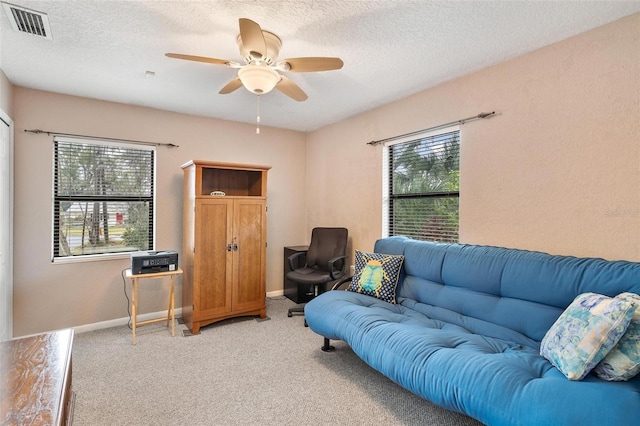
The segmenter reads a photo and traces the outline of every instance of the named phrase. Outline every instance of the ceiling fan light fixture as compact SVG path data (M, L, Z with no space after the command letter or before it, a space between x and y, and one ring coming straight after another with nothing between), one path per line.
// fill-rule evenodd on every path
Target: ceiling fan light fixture
M280 80L280 75L274 70L268 66L254 65L250 64L242 68L238 72L238 76L244 86L250 91L258 95L264 94L270 92Z

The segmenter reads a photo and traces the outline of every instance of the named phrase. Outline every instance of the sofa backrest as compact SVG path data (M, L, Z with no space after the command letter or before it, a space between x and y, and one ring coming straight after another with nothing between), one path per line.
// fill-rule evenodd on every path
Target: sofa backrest
M378 240L373 250L378 253L404 254L405 260L397 292L399 303L421 311L427 315L463 326L473 332L518 342L528 346L537 347L547 331L567 306L581 293L594 292L613 297L623 292L640 293L640 263L555 255L516 249L486 246L425 242L402 237L391 237Z

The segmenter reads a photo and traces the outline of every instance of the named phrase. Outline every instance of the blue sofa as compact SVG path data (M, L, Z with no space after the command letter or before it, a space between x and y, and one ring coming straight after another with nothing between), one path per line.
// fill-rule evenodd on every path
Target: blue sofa
M546 332L577 295L588 292L598 293L613 297L624 292L640 293L640 263L551 255L538 252L483 246L422 242L400 237L379 239L373 248L376 253L401 254L405 256L397 290L397 305L351 291L331 291L321 294L306 305L305 318L311 330L325 338L325 346L332 339L344 341L369 365L406 389L438 405L470 416L488 425L640 425L640 375L628 381L608 382L590 374L581 381L569 380L540 354L540 344Z

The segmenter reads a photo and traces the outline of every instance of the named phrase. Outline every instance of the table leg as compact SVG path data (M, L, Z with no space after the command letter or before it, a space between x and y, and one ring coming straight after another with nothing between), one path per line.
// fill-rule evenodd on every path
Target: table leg
M166 322L166 326L168 327L170 326L171 312L171 291L169 297L167 313ZM170 277L171 284L173 284L173 277Z
M132 282L132 344L136 346L136 320L137 314L138 292L138 279L133 277Z
M175 328L174 307L175 309L174 302L174 275L170 275L170 305L169 310L170 308L171 322L171 336L174 337L175 333Z

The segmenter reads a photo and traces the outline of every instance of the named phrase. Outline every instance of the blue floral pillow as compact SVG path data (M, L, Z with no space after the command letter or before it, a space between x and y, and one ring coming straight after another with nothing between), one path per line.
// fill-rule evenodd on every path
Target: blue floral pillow
M396 304L396 289L400 273L404 259L403 255L394 255L364 252L356 250L355 255L355 272L351 283L348 290L375 297L390 303Z
M625 300L592 293L585 293L576 297L546 333L541 343L540 353L565 375L569 380L581 380L599 363L618 342L625 332L635 311L634 305Z
M625 333L617 344L593 370L596 375L601 378L608 381L625 381L630 379L640 372L640 296L634 293L623 293L615 297L631 302L635 307L635 313Z

